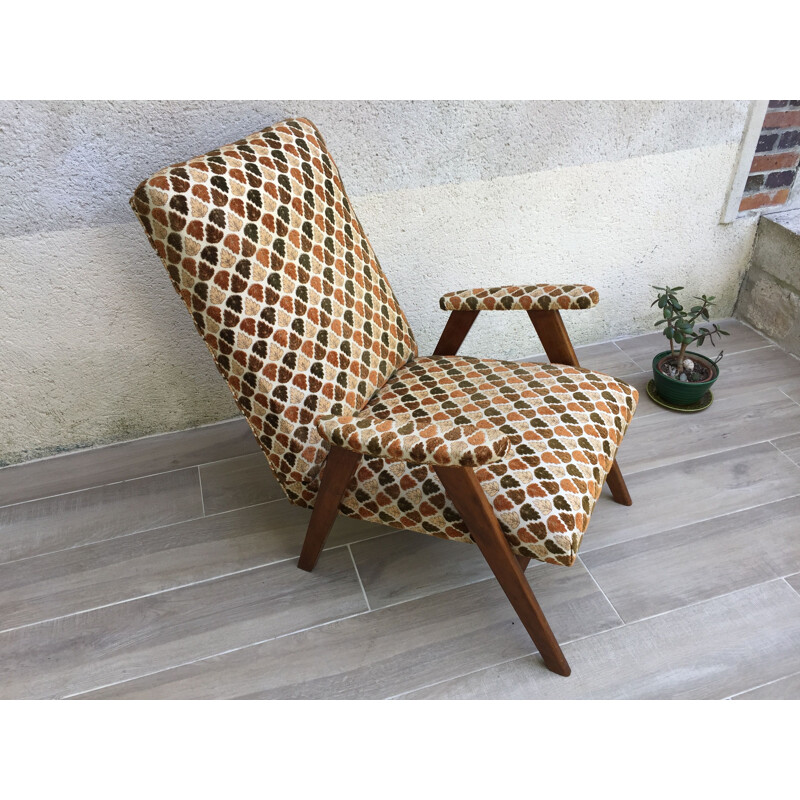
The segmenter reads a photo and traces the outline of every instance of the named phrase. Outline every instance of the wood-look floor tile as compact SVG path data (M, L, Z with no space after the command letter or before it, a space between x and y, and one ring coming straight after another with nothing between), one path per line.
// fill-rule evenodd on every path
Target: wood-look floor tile
M741 393L716 401L705 411L695 414L685 414L664 410L662 414L651 414L643 417L635 416L619 449L620 465L624 466L626 474L682 461L686 459L728 450L800 432L800 407L776 388L767 387L750 393ZM652 403L648 396L643 402Z
M735 700L800 700L800 672L797 673L752 690L739 694L732 698Z
M0 634L0 696L7 698L46 698L82 692L269 638L364 611L367 607L347 548L331 550L311 574L298 570L294 562L283 562L226 577Z
M597 502L581 546L581 554L603 547L793 496L800 493L800 470L767 442L626 475L627 485L633 500L633 506L623 506L613 502L607 489Z
M751 393L756 388L766 385L792 392L800 388L800 360L794 358L778 347L772 346L766 348L728 355L720 362L720 375L713 388L715 398L728 397L738 393Z
M624 352L613 342L606 342L574 348L581 367L614 376L620 376L631 373L635 373L641 369L632 358ZM544 352L538 352L524 361L548 363L549 360Z
M782 391L788 396L795 402L800 403L800 386L787 386L782 388Z
M705 344L699 351L714 359L722 348L725 354L722 363L726 361L729 355L771 345L769 341L759 333L737 320L731 318L717 321L719 325L731 335L723 338L716 348ZM669 343L660 331L625 339L618 339L614 341L626 355L638 363L641 370L652 371L652 358L658 353L669 349ZM654 322L658 316L654 316Z
M64 549L202 516L202 506L197 468L190 468L27 502L0 508L0 563Z
M796 464L800 464L800 434L784 437L773 440L773 444L782 452Z
M352 545L351 550L370 605L374 609L453 588L490 577L492 573L478 548L466 543L450 542L412 531L398 531L390 535Z
M155 436L7 467L0 469L0 506L121 481L261 451L247 423L242 418L200 428Z
M490 579L293 635L92 693L89 697L130 698L383 698L533 651L533 645L495 580ZM531 583L557 637L562 641L609 629L621 622L581 564L565 569L543 564L529 570Z
M297 561L311 512L291 505L286 501L277 501L71 549L0 565L0 631L78 612L285 559ZM335 523L327 544L328 549L382 533L390 529L341 516Z
M262 452L204 465L200 468L205 514L214 514L238 508L285 498L284 494L273 474Z
M787 575L800 570L800 497L796 497L612 546L585 553L582 560L626 623Z
M800 670L800 598L781 580L762 584L568 644L563 651L572 669L572 677L564 678L546 670L538 654L503 664L406 695L418 699L703 699L722 698Z

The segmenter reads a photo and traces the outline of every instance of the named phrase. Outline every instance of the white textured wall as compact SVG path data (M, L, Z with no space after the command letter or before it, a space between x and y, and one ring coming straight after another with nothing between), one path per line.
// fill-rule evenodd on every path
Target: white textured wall
M437 302L442 291L517 282L582 281L600 288L601 306L565 316L577 344L648 331L652 324L650 284L667 282L718 295L720 316L730 313L749 258L756 220L747 218L723 227L718 221L746 117L745 102L512 102L202 102L130 103L0 103L0 342L0 413L2 420L0 463L12 463L62 450L185 428L238 414L183 306L126 204L136 183L162 166L200 153L290 115L306 115L321 127L368 235L410 319L423 353L431 351L445 318ZM525 314L488 314L480 318L464 347L476 355L521 358L538 349Z

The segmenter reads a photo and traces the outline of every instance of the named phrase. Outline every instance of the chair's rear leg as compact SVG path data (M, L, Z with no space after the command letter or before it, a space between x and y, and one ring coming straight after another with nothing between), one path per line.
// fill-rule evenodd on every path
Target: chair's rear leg
M576 367L580 367L579 361L575 352L559 311L527 311L529 317L551 363L560 363ZM632 505L632 500L616 460L607 476L606 481L616 502L625 505Z
M466 337L475 320L480 312L476 311L464 310L466 311L452 311L449 317L435 349L433 355L455 355Z
M360 454L333 445L323 467L321 482L298 563L298 568L312 572L338 513L339 504L360 460Z
M522 571L525 572L532 558L523 556L517 554L516 557L518 563Z
M570 668L522 571L521 566L504 535L472 468L434 467L449 497L460 514L494 574L548 667L552 671L565 676L570 675Z
M606 478L606 481L612 493L613 499L618 503L628 506L632 505L632 501L618 464L615 460Z

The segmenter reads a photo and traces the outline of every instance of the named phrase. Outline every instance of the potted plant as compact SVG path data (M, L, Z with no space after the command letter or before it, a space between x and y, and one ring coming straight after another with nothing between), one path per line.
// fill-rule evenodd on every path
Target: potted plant
M722 358L723 352L713 361L696 352L687 349L691 343L701 347L707 338L713 345L715 336L720 337L730 335L717 325L694 327L698 320L709 321L709 309L714 305L714 296L693 297L700 302L687 310L679 301L676 293L684 287L654 287L659 294L651 307L657 304L664 316L654 325L664 327L662 332L670 342L670 350L658 353L652 360L654 388L659 399L670 405L686 408L693 406L704 408L711 403L711 397L705 397L720 373L716 363Z

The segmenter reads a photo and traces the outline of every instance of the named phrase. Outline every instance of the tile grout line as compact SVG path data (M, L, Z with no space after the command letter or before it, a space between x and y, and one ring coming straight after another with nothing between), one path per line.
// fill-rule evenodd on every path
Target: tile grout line
M618 626L581 637L563 643L558 642L563 648L587 639L598 637L626 628L691 607L714 601L720 598L728 596L760 586L779 581L786 582L784 578L779 577L745 587L740 588L716 596L712 598L708 598L673 609L626 623L621 626ZM452 681L509 663L533 656L537 656L541 660L537 649L531 653L515 657L492 665L467 672L460 676L455 676L441 681L437 681L430 684L395 695L385 699L395 699L411 693Z
M797 404L798 405L800 405L800 400L796 400L789 395L783 388L779 387L777 387L779 392L780 392L786 396L789 400Z
M279 498L274 500L226 510L205 516L193 516L185 519L167 523L106 538L84 542L65 548L40 553L0 562L0 567L10 564L55 554L67 552L83 547L111 542L131 536L147 533L173 526L210 519L221 515L272 504L283 500L286 498Z
M744 444L735 445L717 450L713 450L693 456L692 458L681 458L677 455L674 460L638 469L635 466L631 467L629 463L625 465L625 474L630 475L642 473L654 470L666 468L682 464L687 464L699 459L730 453L734 451L772 442L772 438L765 438L763 439L751 441ZM800 432L787 434L786 436L800 435Z
M349 615L313 625L293 631L281 634L244 645L204 656L147 673L102 685L63 696L62 699L68 699L98 691L102 689L121 685L205 661L255 647L290 636L303 633L368 614L368 610Z
M428 597L433 597L442 592L436 592L420 597L416 597L395 603L372 610L360 612L293 631L288 632L227 650L205 656L178 664L169 666L153 672L119 681L114 682L90 689L64 696L64 699L90 693L107 687L119 685L140 679L146 677L204 661L231 653L247 649L280 639L320 628L326 627L335 623L366 615L401 605ZM529 652L508 660L495 663L463 674L471 674L474 672L494 667L507 662L531 656L537 656L542 659L532 642L531 644L533 649ZM623 626L614 626L616 627L579 637L558 643L562 646L566 646L592 636L601 635L612 630L618 629ZM453 587L444 591L451 591L485 581L489 581L494 579L490 576L462 586ZM456 676L430 685L433 685L463 676ZM424 687L418 687L408 691L416 691ZM331 549L335 549L350 545L341 545ZM384 699L395 699L393 697Z
M799 573L793 573L787 576L783 576L782 579L792 591L800 597L800 589L797 589L788 582L788 577L792 577Z
M768 342L767 344L761 345L751 348L734 352L729 354L729 358L767 348L774 347L778 350L787 354L790 355L787 351ZM637 366L641 366L640 362L626 353L628 356ZM652 370L652 363L647 368L643 368L641 371L647 372Z
M359 571L349 542L346 546L352 562L356 575L359 584L361 588L364 599L367 606L367 612L372 611Z
M112 602L86 608L61 615L31 622L9 628L0 629L0 635L35 626L64 619L123 604L176 591L187 588L212 582L221 579L247 573L296 560L297 556L293 555L287 557L197 580L140 595L136 595ZM355 567L353 555L349 543L324 548L324 554L347 546ZM369 611L371 609L361 580L356 567L356 573ZM388 531L369 538L374 539L395 533L395 531ZM357 542L368 541L364 539Z
M122 605L147 598L178 591L182 589L187 589L193 586L197 586L237 575L243 575L254 570L263 569L296 560L298 556L289 556L281 558L241 569L237 569L227 572L187 583L182 583L177 586L172 586L152 592L132 596L88 608L83 608L78 611L72 611L68 614L63 614L34 622L27 622L23 625L17 625L12 628L6 628L0 629L0 635L39 625L43 625L48 622L54 622L71 617L76 617L82 614L88 614L93 611L99 611L104 608L109 608ZM326 547L322 552L329 553L334 550L339 550L344 547L350 548L350 544L338 544L331 547ZM364 587L359 576L359 584L361 584L361 591L364 592ZM350 559L354 556L350 551ZM355 573L358 577L358 568ZM384 536L389 534L379 534ZM62 550L56 552L66 552ZM366 601L366 592L364 598ZM369 600L366 605L369 606Z
M768 440L769 442L775 449L778 452L788 460L792 465L796 467L800 467L800 464L798 464L788 456L788 454L783 451L777 446L773 440ZM784 436L779 438L785 438Z
M729 700L765 687L796 676L800 676L800 670L780 677L762 684L747 689L729 696L723 699Z
M597 588L606 600L624 627L627 623L610 600L587 565L585 563L579 555L577 559L584 568Z
M644 540L653 536L662 536L667 533L680 530L685 528L747 511L800 497L800 493L796 493L764 503L759 503L713 516L696 519L674 527L652 532L642 536L636 536L629 539L625 539L591 549L584 549L584 555L589 555L603 550L612 547L636 541ZM800 466L791 462L796 467Z
M194 464L189 464L171 469L161 470L151 473L136 475L118 480L105 483L93 484L79 488L28 499L28 500L17 501L0 505L0 510L10 507L31 503L102 488L128 482L167 475L175 472L186 471L205 466L210 466L260 454L256 451L213 461L205 461ZM272 475L271 471L265 459L266 470ZM23 462L21 466L33 462Z
M205 519L206 515L204 499L202 481L200 465L196 466L198 477L198 482L199 486L201 503L202 515Z

